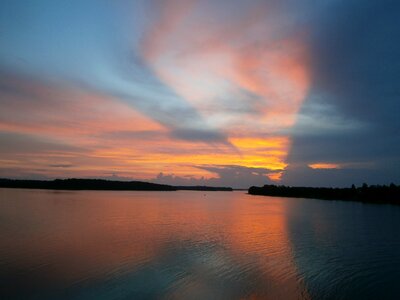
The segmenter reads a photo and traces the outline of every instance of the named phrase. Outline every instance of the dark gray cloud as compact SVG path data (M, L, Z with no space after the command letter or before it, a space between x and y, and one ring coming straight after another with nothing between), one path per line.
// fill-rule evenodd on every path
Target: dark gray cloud
M353 1L349 2L338 2L333 11L312 27L316 29L311 43L312 51L313 85L316 92L321 92L328 97L328 101L334 101L340 112L345 114L351 118L357 118L376 123L385 120L381 125L386 128L389 122L400 124L397 117L400 107L398 99L400 92L398 75L400 70L398 59L400 51L400 42L396 37L400 36L400 3L393 1Z
M125 141L142 139L149 140L156 140L162 138L164 135L164 133L160 131L150 130L133 131L125 130L121 130L117 131L112 131L104 132L97 135L101 138L105 138L109 140Z
M60 168L70 168L75 166L72 164L50 164L49 167Z
M204 129L189 129L183 128L181 129L177 129L172 131L172 136L176 138L185 140L194 141L200 141L217 142L224 141L225 138L221 133L210 130Z
M360 187L363 183L376 184L385 184L396 183L396 178L399 178L399 171L393 168L392 163L384 163L380 162L379 167L372 165L370 166L366 165L362 167L355 168L350 166L343 169L312 169L306 166L302 166L290 165L287 170L284 179L285 185L298 186L331 187L349 187L353 184Z
M400 182L400 118L400 65L399 61L400 51L400 3L393 1L338 1L332 3L329 10L322 13L315 18L310 43L311 47L312 87L310 94L303 108L297 125L293 130L293 144L289 159L291 166L287 171L284 182L293 184L340 185L363 181L374 183ZM344 167L338 170L313 170L305 166L313 162L350 163L357 167Z

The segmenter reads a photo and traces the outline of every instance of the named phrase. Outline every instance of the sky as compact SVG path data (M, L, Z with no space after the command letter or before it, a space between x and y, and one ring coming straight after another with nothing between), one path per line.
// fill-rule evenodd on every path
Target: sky
M168 184L226 186L246 188L252 185L279 184L302 186L336 186L400 183L400 5L397 1L292 0L210 1L178 0L117 1L90 0L72 1L50 0L32 1L6 0L0 2L0 177L34 179L68 178L72 177L126 180L142 180Z

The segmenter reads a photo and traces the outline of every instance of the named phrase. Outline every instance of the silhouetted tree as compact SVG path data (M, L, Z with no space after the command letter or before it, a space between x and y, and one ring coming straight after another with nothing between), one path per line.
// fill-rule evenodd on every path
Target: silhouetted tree
M319 199L342 200L350 200L366 202L383 203L400 204L400 187L392 183L390 186L378 185L374 185L368 186L365 182L360 188L356 188L354 184L349 188L321 188L299 187L290 187L270 185L265 185L262 187L256 187L254 186L249 188L249 194L260 195L290 197L313 198Z

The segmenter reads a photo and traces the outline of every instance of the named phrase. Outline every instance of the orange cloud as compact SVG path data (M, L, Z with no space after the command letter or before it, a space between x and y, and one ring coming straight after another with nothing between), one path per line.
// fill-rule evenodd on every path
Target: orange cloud
M119 131L150 131L165 130L162 126L139 113L130 106L117 99L108 96L65 87L47 85L41 82L16 79L12 79L14 88L18 89L21 93L7 93L7 89L0 93L2 100L2 109L0 113L0 130L49 135L55 135L63 137L76 137L82 135L93 135L106 132Z
M309 164L308 166L313 169L341 169L343 165L331 163L312 163L314 164Z
M310 77L308 69L304 46L302 42L296 39L273 42L266 47L249 47L245 49L244 53L240 53L235 58L236 67L227 74L237 85L263 98L265 102L259 108L264 112L264 122L273 121L279 127L289 127L294 124L296 115L301 105L307 94L310 83Z
M306 44L299 34L281 37L272 29L276 18L263 6L243 12L243 17L221 23L216 16L215 21L205 23L199 11L194 12L195 6L176 7L177 1L169 1L160 9L164 12L160 22L155 22L152 28L146 36L142 51L143 56L156 75L177 94L194 106L208 123L227 134L232 144L236 146L241 155L239 159L234 155L225 155L221 163L234 164L240 160L242 166L270 168L274 170L283 170L286 166L285 160L290 146L290 136L280 135L278 139L282 142L279 147L266 150L262 142L271 143L271 137L276 137L278 132L293 126L298 112L308 92L310 84L310 76ZM255 38L258 34L253 33L261 28L265 39L261 42ZM263 136L257 140L243 139L243 136ZM210 164L215 161L210 154ZM278 174L271 177L278 180ZM152 34L157 28L157 35ZM165 22L169 26L162 26Z
M280 181L283 175L283 172L278 172L274 173L270 173L266 175L270 180L275 181Z

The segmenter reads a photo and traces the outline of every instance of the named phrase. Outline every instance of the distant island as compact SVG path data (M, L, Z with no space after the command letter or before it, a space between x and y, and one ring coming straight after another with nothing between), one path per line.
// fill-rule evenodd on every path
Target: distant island
M73 178L69 179L41 180L28 180L6 179L0 179L0 187L7 188L45 189L60 190L109 190L132 191L171 191L184 190L207 191L232 191L233 189L229 187L219 187L197 186L175 186L138 181L116 181L100 179L80 179Z
M139 190L146 191L144 190L159 191L174 191L177 189L172 186L138 181L115 181L99 179L77 179L74 178L70 179L57 179L49 181L45 180L24 180L4 179L0 179L0 187L13 188L45 189L64 190Z
M252 195L278 196L283 197L310 198L332 200L337 200L358 201L371 203L400 204L400 186L391 183L389 186L383 185L370 185L364 184L360 187L356 187L353 185L349 188L325 188L321 187L317 188L309 187L294 187L271 185L265 185L262 187L251 186L247 192Z

